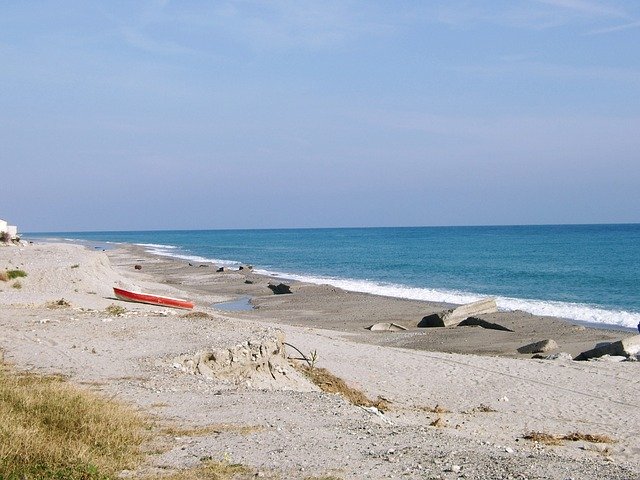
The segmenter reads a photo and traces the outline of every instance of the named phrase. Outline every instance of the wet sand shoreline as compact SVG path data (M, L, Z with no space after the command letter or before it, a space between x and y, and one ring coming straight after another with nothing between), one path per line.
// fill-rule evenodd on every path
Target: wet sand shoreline
M455 306L450 304L397 298L347 291L328 285L320 285L288 280L257 274L247 269L242 270L228 269L217 273L218 266L208 262L194 262L151 254L140 246L124 244L118 246L128 253L118 265L133 270L133 262L143 266L140 272L156 277L164 277L165 281L195 294L204 293L220 296L220 303L248 296L255 309L232 312L241 318L279 323L295 326L340 331L361 342L420 350L529 358L531 354L518 354L517 348L540 340L553 339L559 348L549 353L567 352L574 357L602 342L615 341L634 334L633 330L611 326L606 328L560 318L539 316L520 311L502 312L483 315L482 319L510 328L511 332L486 329L478 326L446 328L420 328L416 326L423 316ZM366 327L379 322L394 322L408 329L402 332L370 332ZM291 286L292 294L274 295L267 285L282 282ZM113 258L115 251L106 253Z

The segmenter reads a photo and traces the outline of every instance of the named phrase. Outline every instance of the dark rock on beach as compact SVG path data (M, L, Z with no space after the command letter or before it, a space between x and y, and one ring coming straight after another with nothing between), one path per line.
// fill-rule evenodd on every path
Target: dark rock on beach
M270 289L277 295L282 294L290 294L292 293L291 288L290 286L283 283L280 283L276 285L274 284L269 284L268 287Z

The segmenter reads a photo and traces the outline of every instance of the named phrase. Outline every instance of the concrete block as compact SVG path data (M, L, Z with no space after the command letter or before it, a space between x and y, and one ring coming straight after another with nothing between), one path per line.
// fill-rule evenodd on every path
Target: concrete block
M383 322L377 323L372 325L366 328L372 331L403 331L408 329L400 324L392 323Z
M426 316L419 322L418 327L445 327L458 325L461 322L469 317L490 313L498 312L496 303L494 298L489 298L475 302Z
M528 344L517 349L518 352L523 354L544 353L554 350L558 348L558 344L554 340L550 339L547 339Z
M476 317L469 317L458 324L458 326L479 326L486 329L491 329L503 331L513 332L513 330L496 323L489 322L483 319Z
M640 335L636 335L622 339L619 341L597 346L596 348L583 352L576 357L575 360L587 360L591 358L601 357L605 355L630 357L640 353Z

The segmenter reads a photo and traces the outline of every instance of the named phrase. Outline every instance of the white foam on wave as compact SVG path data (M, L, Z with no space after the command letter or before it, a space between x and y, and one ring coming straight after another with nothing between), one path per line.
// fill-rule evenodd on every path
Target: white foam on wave
M415 287L393 284L378 283L370 281L362 280L300 275L262 270L255 270L258 273L315 284L328 284L345 290L378 295L416 300L456 304L470 303L488 296L466 292ZM574 303L528 299L523 299L495 296L499 309L506 311L520 310L537 315L550 316L599 324L635 328L640 321L640 312L632 312L621 310L610 310L591 305Z
M148 247L160 249L164 250L169 249L176 249L179 247L172 245L159 244L149 243L136 243L135 245L144 247Z
M191 255L179 253L175 250L179 247L170 245L150 244L135 244L137 245L145 247L145 251L152 254L196 262L208 262L226 266L236 266L240 265L240 262L230 261L229 260L213 259L195 255Z

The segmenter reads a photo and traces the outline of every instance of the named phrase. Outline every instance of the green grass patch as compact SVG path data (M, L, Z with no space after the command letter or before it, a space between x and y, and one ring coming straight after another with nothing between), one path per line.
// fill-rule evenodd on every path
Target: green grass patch
M22 270L17 269L15 270L8 270L6 271L6 275L9 280L19 278L26 277L27 273L26 272Z

